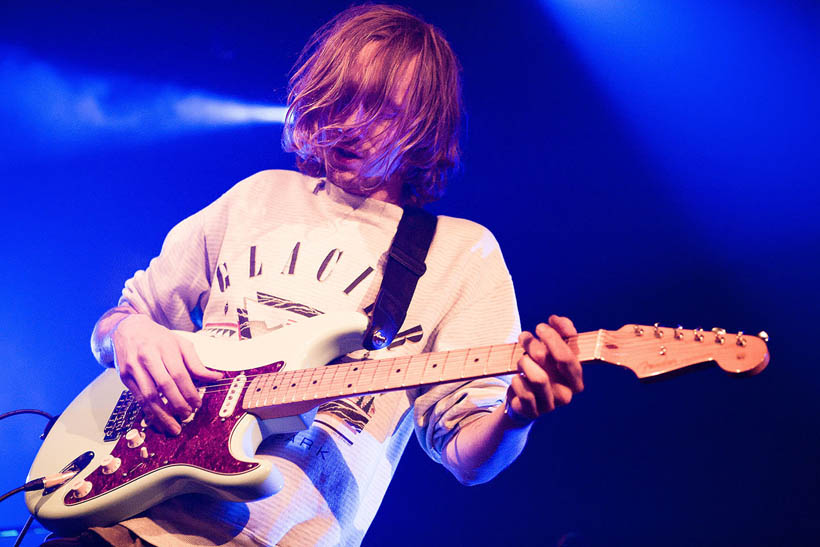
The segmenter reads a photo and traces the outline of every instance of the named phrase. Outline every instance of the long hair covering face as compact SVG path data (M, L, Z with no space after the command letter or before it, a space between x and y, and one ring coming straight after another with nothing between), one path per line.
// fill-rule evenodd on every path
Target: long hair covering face
M290 81L288 97L288 111L282 139L284 150L296 153L299 170L311 176L327 176L328 172L345 169L333 150L349 151L364 157L360 171L363 179L374 170L402 180L402 201L419 205L438 199L443 192L448 176L459 164L459 137L461 106L460 66L451 48L439 30L402 8L382 5L366 5L347 9L317 31L303 50ZM363 142L379 144L370 155L358 152Z

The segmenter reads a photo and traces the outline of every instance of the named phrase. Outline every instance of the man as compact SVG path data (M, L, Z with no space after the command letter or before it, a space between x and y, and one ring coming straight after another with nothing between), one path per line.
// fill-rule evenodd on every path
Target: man
M400 8L375 5L348 9L318 31L309 43L291 80L284 147L296 153L300 172L266 171L245 179L208 207L180 223L168 235L159 256L126 283L119 305L101 317L92 334L92 348L100 363L117 367L122 381L136 395L155 428L174 436L201 401L195 384L217 381L223 374L206 368L190 344L173 335L169 329L195 330L193 311L201 309L204 334L248 339L318 314L367 308L375 299L389 247L405 204L421 205L439 198L449 173L457 164L460 91L457 59L438 30ZM486 229L468 221L441 216L427 259L427 273L421 278L401 332L390 348L369 354L377 358L520 341L526 350L511 381L488 379L355 398L322 405L311 428L294 435L272 435L258 449L260 457L271 459L284 476L284 489L274 496L249 503L232 503L197 495L179 496L116 526L94 529L93 541L160 545L357 545L368 528L412 430L427 453L467 485L488 481L521 453L532 420L566 403L583 388L580 364L563 339L576 333L570 320L554 316L533 333L521 334L512 284L496 241Z

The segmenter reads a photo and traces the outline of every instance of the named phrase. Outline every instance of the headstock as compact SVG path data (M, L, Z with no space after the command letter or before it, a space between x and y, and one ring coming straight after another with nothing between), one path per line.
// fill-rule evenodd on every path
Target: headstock
M710 331L662 327L657 324L652 326L636 325L626 325L616 331L604 331L604 337L598 349L598 357L605 361L630 368L640 379L667 373L695 364L713 361L729 373L755 375L766 367L770 358L767 347L768 335L763 331L757 336L745 334L741 331L736 334L727 333L724 329L715 328Z

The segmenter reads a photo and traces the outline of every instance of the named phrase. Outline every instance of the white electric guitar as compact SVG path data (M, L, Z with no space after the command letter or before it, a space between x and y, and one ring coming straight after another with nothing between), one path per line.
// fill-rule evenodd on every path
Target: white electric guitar
M185 493L203 493L234 501L254 500L274 494L282 487L282 476L269 461L255 458L255 450L268 435L298 431L309 426L319 404L339 398L514 373L524 349L514 344L322 366L340 355L359 349L368 318L353 312L318 316L251 340L238 342L179 332L191 340L206 367L226 371L225 379L200 388L203 406L183 424L181 435L171 438L146 426L143 413L113 369L107 369L73 400L51 429L31 467L28 480L66 471L75 475L63 485L26 494L26 504L33 515L48 529L67 534L92 526L105 525L123 520L167 499ZM602 361L630 368L640 378L656 376L699 363L714 361L727 372L754 374L765 368L770 358L762 337L711 331L629 325L617 331L600 330L577 335L567 340L582 362Z

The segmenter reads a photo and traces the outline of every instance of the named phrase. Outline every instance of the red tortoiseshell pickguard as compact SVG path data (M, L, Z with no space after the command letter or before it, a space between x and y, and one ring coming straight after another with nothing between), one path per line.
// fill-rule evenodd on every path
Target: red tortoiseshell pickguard
M96 498L158 470L175 466L191 466L222 475L239 475L257 468L259 464L240 461L234 458L229 451L230 435L236 423L246 413L241 409L245 394L245 388L232 415L223 419L218 416L228 389L206 392L202 398L202 405L190 422L182 425L182 432L178 437L168 436L153 429L139 427L145 414L139 411L133 427L145 433L144 445L147 449L150 457L142 458L140 447L129 448L124 433L110 454L122 460L120 468L113 474L103 474L101 468L97 468L85 479L92 483L92 492L80 499L73 491L69 491L64 500L65 505L74 505ZM259 374L278 372L283 366L282 361L245 372L248 377L246 389L253 377ZM242 372L225 372L225 378L219 383L227 385Z

